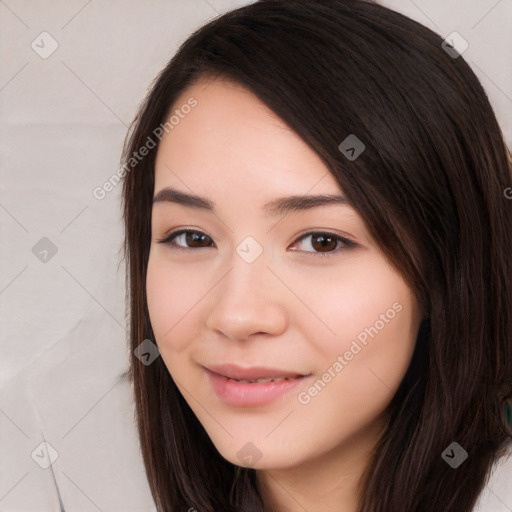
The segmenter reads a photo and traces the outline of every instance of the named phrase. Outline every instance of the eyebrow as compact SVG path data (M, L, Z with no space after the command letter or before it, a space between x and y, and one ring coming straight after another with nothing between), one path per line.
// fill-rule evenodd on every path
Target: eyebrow
M278 216L286 213L306 210L317 207L332 204L350 205L348 201L343 195L312 195L304 196L294 195L275 199L265 204L263 208L266 216ZM215 212L215 204L207 198L192 194L187 193L171 188L164 188L155 195L153 199L153 205L166 202L179 204L193 208L198 209Z

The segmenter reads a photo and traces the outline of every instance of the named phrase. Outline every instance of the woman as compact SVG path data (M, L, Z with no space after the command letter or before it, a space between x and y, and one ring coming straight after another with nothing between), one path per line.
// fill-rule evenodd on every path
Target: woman
M510 449L512 393L512 204L505 195L512 182L510 155L484 90L462 56L447 51L438 35L410 19L376 3L357 0L264 0L220 16L191 35L156 79L133 124L125 142L123 200L130 314L131 373L141 447L152 493L159 511L281 511L310 510L368 512L472 511L496 460Z

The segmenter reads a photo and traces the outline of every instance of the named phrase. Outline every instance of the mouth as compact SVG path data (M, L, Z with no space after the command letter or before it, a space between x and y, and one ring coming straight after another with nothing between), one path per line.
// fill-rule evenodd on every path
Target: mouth
M207 370L232 380L240 382L247 382L252 383L278 381L296 379L311 375L311 373L303 373L291 370L261 366L244 367L234 364L221 364L215 365L204 366Z
M229 380L246 383L262 383L273 382L288 381L293 380L304 377L303 375L299 375L295 377L282 377L270 378L248 379L236 379L228 377L225 377Z
M276 369L257 367L243 369L231 366L204 368L208 376L210 384L214 392L225 404L235 407L258 407L266 405L279 398L283 399L302 382L312 375Z

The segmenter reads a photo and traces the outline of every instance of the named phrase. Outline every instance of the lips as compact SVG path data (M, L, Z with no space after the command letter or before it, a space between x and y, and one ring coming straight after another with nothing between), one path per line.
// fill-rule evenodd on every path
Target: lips
M205 368L219 375L239 381L264 381L268 382L274 380L294 379L306 376L311 374L304 374L299 372L276 368L257 366L244 368L234 364L223 364L219 365L211 365L205 366Z
M230 364L212 365L204 368L213 391L225 404L232 407L241 408L262 407L270 404L278 399L284 399L291 396L291 392L310 378L312 374L304 374L283 369L264 367L263 366L246 368Z

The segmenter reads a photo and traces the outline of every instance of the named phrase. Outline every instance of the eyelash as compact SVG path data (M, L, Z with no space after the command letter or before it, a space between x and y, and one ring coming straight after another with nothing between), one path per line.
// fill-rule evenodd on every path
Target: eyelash
M300 236L294 243L301 241L305 238L312 235L322 235L330 238L334 238L337 242L341 242L345 247L333 250L325 253L312 251L299 251L313 254L322 257L330 257L336 255L345 250L355 247L357 244L349 239L333 233L321 231L310 231ZM175 238L184 233L195 233L206 236L211 239L208 235L200 231L187 229L181 229L170 233L166 238L156 240L158 241L156 242L166 244L175 249L182 250L191 250L204 249L209 247L191 248L182 247L172 243Z

